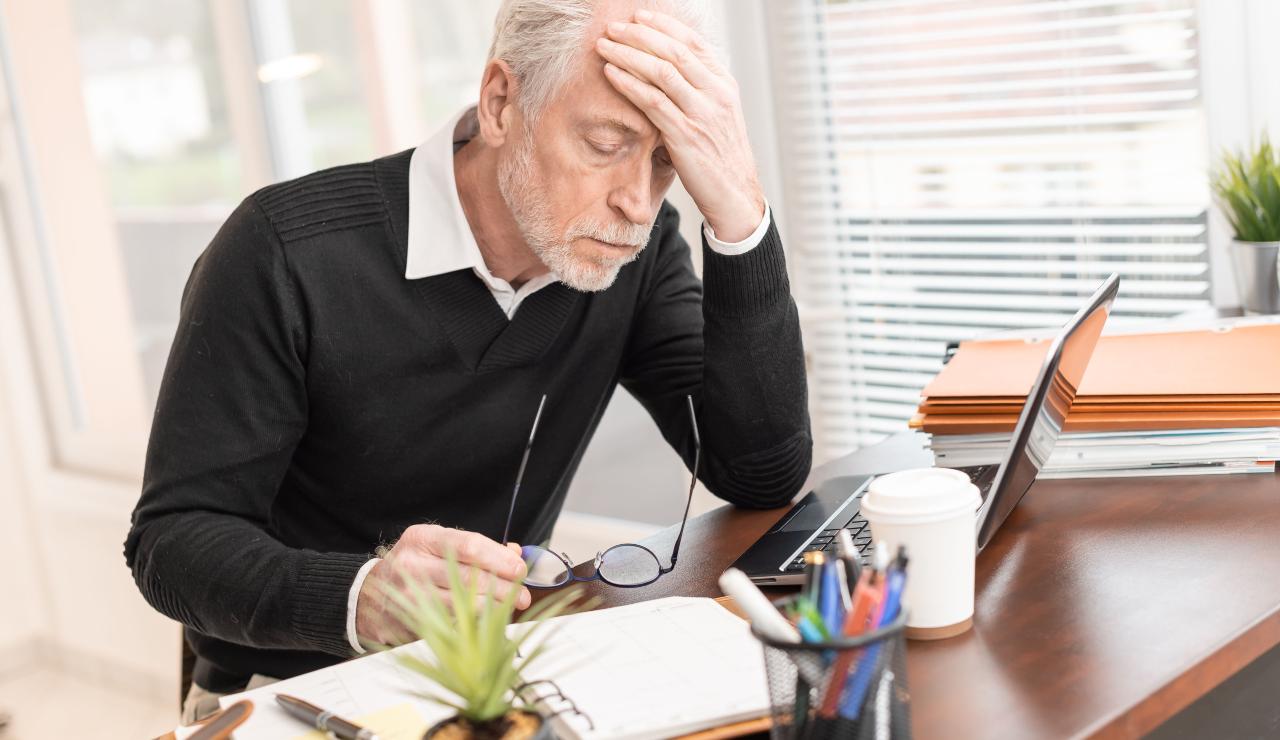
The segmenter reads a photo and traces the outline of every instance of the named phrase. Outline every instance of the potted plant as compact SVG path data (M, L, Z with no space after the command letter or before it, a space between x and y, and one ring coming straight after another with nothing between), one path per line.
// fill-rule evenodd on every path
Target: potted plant
M1265 133L1254 151L1237 154L1228 153L1223 156L1222 167L1213 175L1212 186L1224 213L1233 228L1235 238L1230 248L1232 263L1242 307L1249 313L1280 314L1280 278L1277 271L1277 256L1280 252L1280 152L1274 149Z
M451 598L446 599L434 585L403 577L404 591L388 591L390 613L428 647L429 655L403 650L395 655L400 663L445 690L449 695L424 693L427 699L455 709L456 715L431 727L423 737L435 740L549 740L554 737L548 724L518 690L523 683L522 673L544 653L544 643L523 652L520 647L546 626L546 620L567 612L579 594L574 588L542 600L524 612L516 622L529 626L508 636L506 627L511 623L519 588L500 599L475 585L479 578L463 578L456 559L450 552L445 560Z

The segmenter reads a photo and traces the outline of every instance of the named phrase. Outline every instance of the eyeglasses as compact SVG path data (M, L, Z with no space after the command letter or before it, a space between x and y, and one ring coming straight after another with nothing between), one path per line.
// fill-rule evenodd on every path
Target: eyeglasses
M647 547L632 543L615 545L597 554L594 563L594 574L586 577L575 575L570 557L536 545L522 546L522 558L528 567L524 585L533 588L557 588L573 582L599 580L617 587L637 587L647 585L674 569L700 467L701 446L695 411L691 396L686 396L695 447L695 462L684 513L670 559L670 566L663 567L657 555ZM519 491L538 425L546 400L544 394L538 408L518 471L502 541L506 545Z

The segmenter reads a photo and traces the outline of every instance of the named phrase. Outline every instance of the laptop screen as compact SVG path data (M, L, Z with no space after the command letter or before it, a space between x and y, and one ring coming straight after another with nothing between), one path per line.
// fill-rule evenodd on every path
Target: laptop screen
M1080 385L1117 293L1119 280L1117 275L1112 275L1073 318L1051 345L1019 418L1005 460L979 513L977 545L980 551L986 545L1032 484L1040 470L1045 466L1061 432L1069 409Z

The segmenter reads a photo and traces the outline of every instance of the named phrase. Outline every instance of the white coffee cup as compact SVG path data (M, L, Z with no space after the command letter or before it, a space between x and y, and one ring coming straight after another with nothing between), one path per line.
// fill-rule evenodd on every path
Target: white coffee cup
M887 545L891 554L904 545L908 559L906 584L902 602L908 613L906 636L913 639L941 639L962 633L971 627L974 608L976 542L975 513L982 500L978 489L963 472L942 468L921 468L882 475L873 480L862 500L861 511L869 522L874 539Z

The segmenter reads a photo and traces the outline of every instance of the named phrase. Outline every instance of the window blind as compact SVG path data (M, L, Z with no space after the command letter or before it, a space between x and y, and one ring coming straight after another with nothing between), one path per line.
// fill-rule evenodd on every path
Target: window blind
M786 225L810 352L820 455L840 454L906 428L924 386L940 368L946 343L1004 330L1062 325L1111 271L1123 275L1115 317L1120 321L1162 318L1209 305L1207 156L1197 60L1196 11L1193 0L850 0L791 0L768 5L785 176Z

